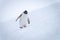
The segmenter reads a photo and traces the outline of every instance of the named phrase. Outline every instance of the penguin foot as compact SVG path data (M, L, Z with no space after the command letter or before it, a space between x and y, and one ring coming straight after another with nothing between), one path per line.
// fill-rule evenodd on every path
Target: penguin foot
M22 29L24 27L19 27Z
M23 26L26 27L26 25Z

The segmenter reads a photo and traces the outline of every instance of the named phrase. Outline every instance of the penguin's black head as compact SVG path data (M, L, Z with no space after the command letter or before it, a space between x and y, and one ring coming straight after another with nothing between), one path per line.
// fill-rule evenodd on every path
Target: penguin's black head
M27 9L26 11L25 9L24 14L28 14Z

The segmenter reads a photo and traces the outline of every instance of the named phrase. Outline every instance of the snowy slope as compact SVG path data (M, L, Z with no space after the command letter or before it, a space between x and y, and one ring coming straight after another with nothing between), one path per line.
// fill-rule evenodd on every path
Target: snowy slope
M15 20L15 18L7 21L5 22L0 22L0 36L1 40L60 40L59 36L60 38L60 30L59 32L60 26L59 28L60 24L59 26L60 22L60 13L59 15L60 11L59 12L60 8L60 3L56 3L54 4L53 4L47 7L43 8L33 11L30 12L30 16L31 24L27 26L29 27L23 29L19 29L18 21L17 23Z

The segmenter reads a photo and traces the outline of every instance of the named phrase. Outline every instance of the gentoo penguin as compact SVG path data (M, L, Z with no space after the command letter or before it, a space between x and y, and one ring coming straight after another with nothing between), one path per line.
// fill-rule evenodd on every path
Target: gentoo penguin
M28 26L26 25L29 24L30 24L30 20L29 19L27 10L26 10L21 14L20 14L16 20L16 22L19 18L20 19L19 21L20 25L19 23L21 29Z

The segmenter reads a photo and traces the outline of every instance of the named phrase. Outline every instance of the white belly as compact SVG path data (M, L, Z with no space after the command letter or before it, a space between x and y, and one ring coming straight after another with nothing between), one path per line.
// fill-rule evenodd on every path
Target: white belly
M23 14L21 17L19 23L20 21L20 26L25 25L27 25L27 16L28 18L27 14Z

